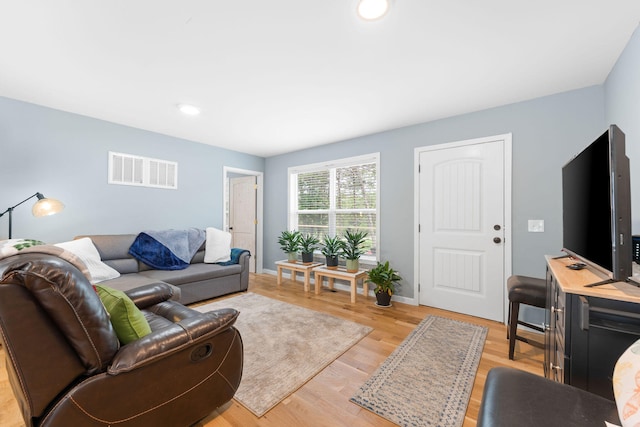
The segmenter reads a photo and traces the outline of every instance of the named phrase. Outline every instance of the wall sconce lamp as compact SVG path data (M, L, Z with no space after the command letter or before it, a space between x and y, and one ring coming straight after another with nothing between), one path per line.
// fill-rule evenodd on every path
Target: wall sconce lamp
M38 197L38 201L32 206L32 212L35 217L49 216L57 213L64 209L64 204L56 199L46 198L40 193L38 192L13 206L6 209L4 212L0 213L0 217L7 213L9 214L9 239L12 239L12 213L15 208L34 197Z

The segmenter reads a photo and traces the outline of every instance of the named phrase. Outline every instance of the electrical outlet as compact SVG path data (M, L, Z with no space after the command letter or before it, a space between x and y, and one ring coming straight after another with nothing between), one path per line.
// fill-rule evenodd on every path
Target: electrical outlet
M544 220L528 220L528 231L531 232L544 232Z

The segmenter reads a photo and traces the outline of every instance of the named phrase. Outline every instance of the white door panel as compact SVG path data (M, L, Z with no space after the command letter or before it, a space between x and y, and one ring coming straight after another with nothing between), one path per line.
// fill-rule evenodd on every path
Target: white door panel
M255 272L256 246L256 176L245 176L247 177L232 178L229 180L230 184L229 201L229 230L232 235L232 247L248 249L252 255L250 259L250 272Z
M419 279L420 287L419 300L421 304L500 321L504 319L504 266L505 188L504 141L499 139L491 141L438 149L431 149L420 152L419 201Z

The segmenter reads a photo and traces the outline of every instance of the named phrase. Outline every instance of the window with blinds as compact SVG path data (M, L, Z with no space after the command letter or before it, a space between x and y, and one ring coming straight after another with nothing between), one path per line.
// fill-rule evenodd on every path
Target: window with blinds
M141 186L170 189L177 189L177 163L169 161L150 158L115 152L109 152L109 172L108 183L115 184Z
M290 193L290 203L289 207L290 221L289 228L316 235L321 241L325 235L343 235L346 229L367 231L366 253L361 259L375 261L378 253L378 223L379 153L369 155L322 163L289 168Z

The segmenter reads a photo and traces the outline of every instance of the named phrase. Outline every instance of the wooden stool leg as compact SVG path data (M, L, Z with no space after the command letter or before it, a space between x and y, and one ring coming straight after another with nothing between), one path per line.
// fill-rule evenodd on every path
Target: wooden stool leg
M352 304L356 302L356 298L357 286L356 280L355 278L351 280L351 302Z
M509 339L510 335L511 315L511 303L510 301L508 306L507 327L507 334L506 336L507 340Z
M514 353L516 337L518 321L519 311L519 303L509 302L510 308L509 331L509 359L514 361Z
M310 288L310 280L311 272L310 270L306 270L304 273L304 290L305 292L309 292Z

